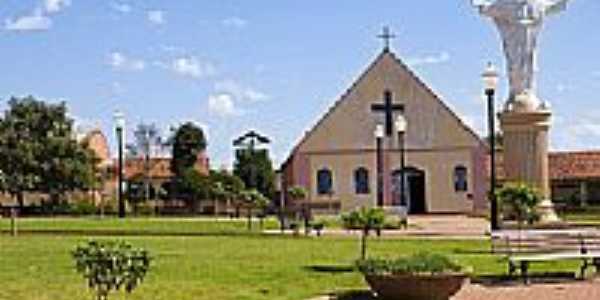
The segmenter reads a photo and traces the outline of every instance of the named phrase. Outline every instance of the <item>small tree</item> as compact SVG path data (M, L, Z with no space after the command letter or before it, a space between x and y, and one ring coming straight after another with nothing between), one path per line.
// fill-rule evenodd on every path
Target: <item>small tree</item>
M193 168L187 170L179 180L175 181L177 185L176 188L179 197L185 201L191 213L197 213L200 201L207 199L211 196L211 184L210 177L202 174Z
M226 202L227 209L229 209L231 205L231 201L237 198L241 192L244 188L244 184L242 180L236 176L228 172L223 170L224 171L211 171L210 175L211 187L211 195L214 201L215 205L215 214L218 214L218 210L217 208L219 202Z
M310 223L310 217L311 213L310 209L310 205L304 201L308 198L308 193L307 189L301 186L292 186L287 191L288 195L294 202L298 201L301 202L302 214L302 218L304 223L305 229L305 233L308 234Z
M537 190L523 183L517 183L515 184L510 184L500 190L497 195L503 206L509 209L513 213L514 213L520 229L525 221L531 224L538 219L538 215L536 208L541 200L541 198Z
M360 230L361 234L361 258L363 261L366 257L367 238L372 230L379 230L385 222L385 214L383 210L379 208L366 208L362 207L361 209L352 212L348 214L342 215L342 222L345 229L352 230Z
M76 264L76 270L87 280L89 288L95 290L97 300L106 300L111 291L119 291L123 289L129 294L142 282L149 270L151 260L146 250L133 248L132 246L124 242L109 241L103 242L91 241L86 245L80 246L75 249L72 254Z
M265 208L268 204L268 199L262 194L256 190L246 190L241 193L241 198L246 207L247 211L248 224L248 230L252 230L252 212L253 208Z

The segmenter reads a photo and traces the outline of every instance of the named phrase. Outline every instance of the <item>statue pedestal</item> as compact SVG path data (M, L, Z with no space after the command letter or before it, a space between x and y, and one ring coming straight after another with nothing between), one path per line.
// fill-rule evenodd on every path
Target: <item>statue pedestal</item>
M538 208L542 222L546 223L559 221L550 198L551 194L548 164L548 134L550 126L551 111L540 106L535 109L521 109L526 107L518 105L509 106L507 110L500 114L500 118L504 141L504 167L507 182L522 182L530 185L538 190L543 199Z

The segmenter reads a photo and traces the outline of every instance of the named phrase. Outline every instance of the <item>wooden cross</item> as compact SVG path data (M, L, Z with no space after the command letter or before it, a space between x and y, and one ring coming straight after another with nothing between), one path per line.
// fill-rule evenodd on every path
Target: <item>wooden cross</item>
M373 104L371 108L373 112L383 112L385 115L385 132L386 136L390 137L393 133L394 117L394 112L404 112L404 105L400 104L393 104L393 96L391 91L387 90L384 93L384 104Z
M392 33L391 32L389 28L390 27L385 26L383 29L383 33L377 36L379 38L383 40L384 42L384 50L389 50L390 46L390 40L396 38L396 35Z

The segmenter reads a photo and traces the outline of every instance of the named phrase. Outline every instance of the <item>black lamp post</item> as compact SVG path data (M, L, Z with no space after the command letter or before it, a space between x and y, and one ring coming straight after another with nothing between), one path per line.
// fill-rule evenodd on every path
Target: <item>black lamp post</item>
M118 214L119 218L125 218L125 203L123 193L123 150L124 138L125 118L122 112L118 111L114 113L115 128L117 137L118 155L118 172L117 177L118 187L117 185L118 193Z
M488 126L490 149L490 186L489 197L491 201L491 210L490 214L491 222L491 230L499 230L500 228L498 220L498 205L495 191L496 185L496 152L495 129L495 95L498 82L498 74L493 64L489 63L486 69L482 75L484 85L485 93L487 97L488 115Z
M405 155L406 150L405 147L405 134L407 127L407 120L402 114L396 117L395 125L398 137L398 141L400 150L400 198L399 205L406 206L405 189L405 160L406 162Z
M377 182L377 207L383 207L384 203L384 196L383 185L384 181L383 176L383 148L382 150L383 139L385 135L384 126L380 124L378 124L375 129L374 133L376 140L376 160Z

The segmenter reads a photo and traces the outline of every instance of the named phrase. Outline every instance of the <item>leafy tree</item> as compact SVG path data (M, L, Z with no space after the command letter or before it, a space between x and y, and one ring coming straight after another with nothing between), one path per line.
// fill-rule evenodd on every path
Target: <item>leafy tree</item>
M200 201L208 199L212 196L211 178L198 172L197 170L191 168L186 171L180 179L176 181L177 185L176 189L178 192L178 197L186 202L192 213L197 212Z
M87 244L78 247L71 253L76 263L76 270L87 280L89 288L95 290L97 300L106 300L111 291L118 291L124 289L127 293L131 293L144 279L150 268L151 259L147 251L143 249L137 249L124 242L107 241L103 242L92 241Z
M289 188L287 192L289 196L293 202L300 201L302 205L302 218L304 222L305 234L308 235L310 231L311 209L310 204L303 201L308 198L308 193L307 189L301 186L294 186Z
M211 171L210 175L211 187L211 196L215 202L215 214L218 214L218 202L226 202L226 207L230 209L232 200L238 199L241 193L245 188L244 184L242 180L236 176L224 170L220 171Z
M198 155L206 150L207 144L203 130L199 127L190 122L188 122L180 126L175 132L172 143L173 143L172 154L171 170L176 177L182 176L188 169L193 168L197 161Z
M264 195L269 196L273 195L274 189L274 181L275 175L269 153L266 149L243 148L236 151L236 160L234 166L234 174L242 179L248 189L255 189Z
M13 196L17 198L19 205L23 206L25 192L36 191L49 194L54 203L58 202L66 192L79 189L84 190L92 188L97 178L95 171L95 167L97 160L89 149L75 140L72 128L73 121L67 117L67 108L65 103L55 104L50 104L37 100L31 96L24 98L10 98L9 107L0 121L0 168L4 175L4 189Z
M301 186L295 186L288 188L288 194L291 199L297 201L306 199L308 195L308 193L307 189Z
M372 230L380 230L383 226L385 222L385 214L383 210L379 208L369 208L369 209L362 207L361 209L342 216L342 223L345 228L351 230L361 230L361 260L366 259L367 238Z
M520 228L525 221L531 224L536 221L539 216L536 209L541 200L541 197L537 190L524 183L516 183L510 184L498 191L498 198L504 207L508 208L510 212L514 213Z
M246 190L241 193L241 198L247 210L247 216L248 220L247 225L248 230L252 230L252 210L255 208L265 209L269 202L268 198L267 198L257 190L252 189L250 190Z

